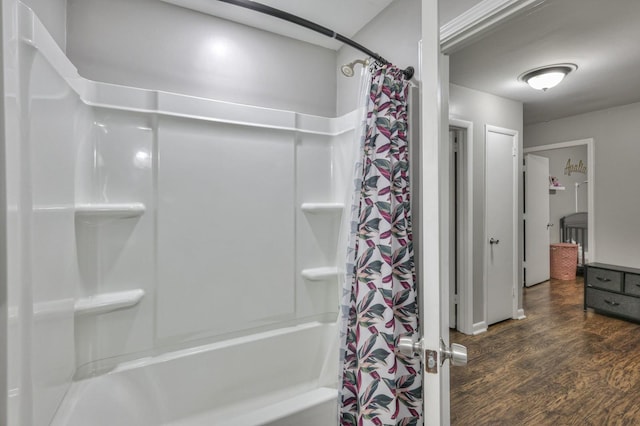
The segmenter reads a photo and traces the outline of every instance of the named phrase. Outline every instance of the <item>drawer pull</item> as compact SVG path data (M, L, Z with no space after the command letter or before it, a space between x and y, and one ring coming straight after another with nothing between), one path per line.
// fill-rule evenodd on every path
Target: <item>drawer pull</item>
M609 282L612 280L608 278L604 278L602 277L596 276L596 278L598 281L605 282Z
M604 299L605 300L603 301L611 306L619 306L620 304L620 303L613 301L609 301L611 300Z

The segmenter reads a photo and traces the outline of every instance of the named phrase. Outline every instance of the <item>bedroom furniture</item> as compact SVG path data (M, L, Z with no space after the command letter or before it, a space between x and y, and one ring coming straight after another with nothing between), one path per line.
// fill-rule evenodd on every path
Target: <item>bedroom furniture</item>
M600 263L590 263L585 266L584 293L584 309L591 308L598 312L612 315L640 322L640 269L632 268Z

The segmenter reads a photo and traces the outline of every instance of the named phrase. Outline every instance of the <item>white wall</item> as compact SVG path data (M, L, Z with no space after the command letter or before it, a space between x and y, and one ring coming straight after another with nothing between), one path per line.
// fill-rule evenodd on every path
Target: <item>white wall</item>
M83 77L118 84L166 91L239 103L301 112L330 117L335 117L335 95L336 91L335 52L330 50L154 0L68 0L68 55Z
M640 225L638 221L640 214L640 188L636 174L640 157L640 145L637 138L640 133L640 103L628 105L528 126L525 129L525 146L539 146L552 143L590 138L594 138L594 217L595 259L589 260L631 267L640 267Z
M398 0L393 2L352 38L357 42L377 53L402 69L412 65L418 71L418 42L421 38L421 0ZM346 77L339 71L339 66L351 62L356 59L365 59L367 55L348 46L344 46L338 51L337 60L337 111L338 115L344 114L358 107L359 97L358 91L360 82L360 65L356 65L354 77Z
M492 125L514 130L519 132L519 142L522 147L523 121L523 108L522 103L499 97L486 93L456 85L450 83L449 102L449 110L450 116L460 119L473 122L474 126L473 142L474 157L473 162L474 166L473 211L474 224L473 237L474 243L473 251L474 255L473 266L473 324L484 321L484 295L482 286L484 265L483 251L485 247L484 234L485 200L484 180L485 174L485 125ZM522 269L521 265L523 250L522 244L518 249L519 253L520 264L518 269L520 274L518 282L522 284ZM519 220L519 240L522 241L522 221ZM518 173L519 188L522 188L522 172ZM519 200L519 211L522 211L522 200ZM521 159L522 149L518 150ZM517 305L521 307L521 299Z
M550 176L554 176L558 178L560 184L565 190L550 191L549 195L550 215L550 221L553 225L550 231L550 243L559 243L560 234L559 221L561 217L576 212L575 196L576 192L575 183L581 184L578 188L578 212L586 212L588 204L588 192L587 184L582 183L587 180L587 145L580 146L534 152L533 154L544 157L549 158L549 164ZM582 163L584 167L583 171L576 171L566 170L567 161L570 160L572 165Z

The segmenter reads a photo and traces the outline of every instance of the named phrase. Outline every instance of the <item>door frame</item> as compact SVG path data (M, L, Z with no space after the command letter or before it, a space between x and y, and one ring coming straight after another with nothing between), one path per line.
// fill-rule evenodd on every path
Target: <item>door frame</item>
M457 252L452 254L458 257L457 269L456 273L458 278L458 315L456 327L460 332L470 335L474 334L473 323L473 213L474 166L473 161L474 156L473 149L473 122L460 119L454 116L449 116L449 126L464 130L465 137L458 145L458 173L460 189L457 200L451 202L457 202L459 207L457 220L458 230ZM450 235L452 243L454 236Z
M595 184L595 177L594 138L582 139L524 148L524 153L533 153L543 151L587 145L587 176L588 184L587 186L588 200L587 206L588 220L587 228L588 226L587 236L589 252L589 261L593 263L596 259L595 226L594 190Z
M484 322L488 327L488 279L489 247L487 240L488 236L487 231L487 213L488 209L486 185L487 179L487 151L486 147L488 139L489 133L498 133L512 137L512 144L513 156L512 164L513 178L511 183L513 200L512 210L513 226L512 233L513 255L513 265L511 273L512 279L512 319L521 319L525 318L523 309L518 309L518 300L519 242L519 184L519 157L518 153L519 137L519 132L515 130L500 127L486 124L485 127L485 145L484 172L485 190L484 199L485 203L484 210L485 215L483 226L483 269Z

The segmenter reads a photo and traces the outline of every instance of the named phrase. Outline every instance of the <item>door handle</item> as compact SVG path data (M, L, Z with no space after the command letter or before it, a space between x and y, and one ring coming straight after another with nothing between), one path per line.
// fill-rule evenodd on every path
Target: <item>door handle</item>
M468 359L467 348L462 345L454 343L449 347L444 343L443 339L440 339L440 348L436 351L425 349L423 352L423 340L416 337L411 337L405 336L398 339L397 351L408 357L418 356L422 357L423 355L428 359L425 363L425 370L429 373L437 373L437 364L438 352L440 357L440 366L442 366L445 360L449 360L452 366L466 366Z
M448 348L442 339L440 341L441 365L448 359L452 366L467 366L468 357L467 348L464 346L456 343L452 343Z
M489 242L492 245L496 244L495 245L499 244L499 240L497 239L491 238Z
M417 355L421 355L422 351L422 340L415 337L410 337L406 336L399 338L397 348L400 353L408 357L412 357Z

